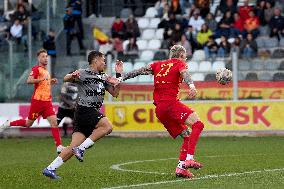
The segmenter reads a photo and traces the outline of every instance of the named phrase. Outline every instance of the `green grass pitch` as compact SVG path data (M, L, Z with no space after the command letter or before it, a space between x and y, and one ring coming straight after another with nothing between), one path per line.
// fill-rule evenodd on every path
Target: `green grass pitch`
M193 180L176 178L174 172L177 161L181 139L174 140L169 138L121 138L107 137L95 143L94 147L88 150L85 155L85 160L82 164L73 158L57 170L58 175L63 178L58 181L54 181L42 176L42 169L50 163L57 156L55 150L52 138L20 139L0 139L0 188L26 189L61 188L156 188L188 188L192 189L199 188L262 188L284 188L284 137L202 137L198 145L195 158L205 165L202 169L191 171L196 175ZM67 145L71 139L64 139L64 144ZM114 167L121 170L111 169Z

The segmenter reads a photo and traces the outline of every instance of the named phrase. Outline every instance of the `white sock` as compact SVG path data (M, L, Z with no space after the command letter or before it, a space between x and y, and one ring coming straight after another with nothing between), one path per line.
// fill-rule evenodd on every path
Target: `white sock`
M62 158L58 156L47 168L49 170L55 170L59 167L64 163Z
M87 138L78 148L82 150L84 150L88 148L94 144L94 142L89 138Z
M182 161L180 160L177 167L181 168L182 170L183 168L184 161Z
M193 155L187 154L186 159L187 160L194 160Z

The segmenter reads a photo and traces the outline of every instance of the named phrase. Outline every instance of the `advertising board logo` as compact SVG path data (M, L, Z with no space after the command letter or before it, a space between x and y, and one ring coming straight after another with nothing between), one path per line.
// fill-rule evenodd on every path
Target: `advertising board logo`
M127 120L127 111L126 107L118 106L116 107L114 107L113 110L112 115L113 113L113 124L118 127L122 127L126 125L128 123Z

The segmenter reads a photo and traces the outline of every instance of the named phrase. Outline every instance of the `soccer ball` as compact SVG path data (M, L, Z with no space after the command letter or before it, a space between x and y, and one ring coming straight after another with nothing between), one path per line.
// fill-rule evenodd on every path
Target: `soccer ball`
M229 69L223 68L222 69L218 69L216 73L216 79L219 84L224 85L225 85L231 82L232 78L232 73Z

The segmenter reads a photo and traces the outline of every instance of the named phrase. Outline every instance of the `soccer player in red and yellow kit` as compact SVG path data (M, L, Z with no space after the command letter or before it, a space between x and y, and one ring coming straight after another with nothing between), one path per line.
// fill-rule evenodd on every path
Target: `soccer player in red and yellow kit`
M156 114L157 117L173 138L180 136L183 138L183 143L180 149L179 161L176 170L176 176L179 177L190 178L194 175L188 171L188 168L193 168L198 169L202 167L202 164L195 161L193 157L195 152L196 145L200 135L205 125L200 120L196 112L192 109L182 103L178 98L179 89L182 81L185 81L189 87L189 96L191 99L195 98L197 91L194 85L188 70L186 62L186 51L184 47L180 45L175 45L170 49L169 60L158 61L136 70L134 70L122 76L121 80L126 80L141 75L154 74L154 91L153 95ZM188 128L191 127L191 134Z
M62 146L61 139L57 122L57 119L52 105L51 86L57 84L58 82L56 78L51 78L49 73L47 69L48 59L47 51L41 48L37 53L38 61L38 65L34 66L27 80L27 84L34 84L34 92L31 98L31 104L29 113L28 120L20 119L21 120L11 121L8 120L0 127L5 128L12 126L29 127L33 125L34 121L41 115L44 119L47 119L51 126L51 131L57 147L57 152L61 152L64 147Z

